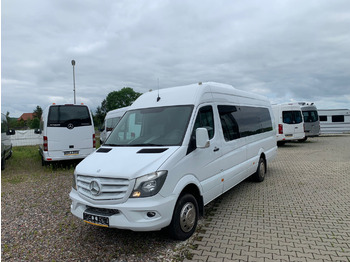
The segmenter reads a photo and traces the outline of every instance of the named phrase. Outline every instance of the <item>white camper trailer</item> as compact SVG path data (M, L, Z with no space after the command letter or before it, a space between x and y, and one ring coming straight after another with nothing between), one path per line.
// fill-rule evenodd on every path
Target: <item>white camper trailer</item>
M303 140L305 137L304 127L304 123L301 109L300 105L290 103L288 104L284 104L272 105L272 109L274 113L275 121L277 132L277 144L282 145L286 142L296 140Z
M348 109L320 109L319 111L318 109L320 119L321 133L322 134L333 134L350 133L350 110Z
M214 83L201 83L171 88L145 93L135 101L114 129L102 147L82 161L75 169L72 189L70 195L72 201L71 210L73 214L87 223L104 227L109 227L139 231L152 231L168 227L171 237L183 240L191 236L195 230L199 216L203 213L204 206L248 177L253 176L256 181L264 181L269 162L275 157L277 149L273 119L270 103L265 97L237 90L229 85Z

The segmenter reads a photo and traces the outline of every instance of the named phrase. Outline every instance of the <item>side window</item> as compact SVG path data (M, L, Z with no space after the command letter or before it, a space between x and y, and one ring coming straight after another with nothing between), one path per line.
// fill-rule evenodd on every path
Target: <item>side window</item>
M344 122L344 115L333 115L332 118L332 122Z
M321 117L320 115L320 121L327 121L327 116L322 115Z
M193 134L195 134L195 130L198 128L203 127L207 129L207 131L208 129L209 139L212 139L214 136L214 119L212 106L205 106L201 108L200 108L199 112L198 112L193 130Z
M234 106L220 106L219 104L218 108L221 124L225 141L230 141L236 139L240 137L239 128L236 120L233 115L233 113L237 111L237 108Z
M1 133L6 133L8 130L8 125L5 117L2 117L1 128Z
M187 152L187 155L196 149L196 144L195 133L197 128L199 128L203 127L207 129L209 135L209 139L213 139L215 131L214 126L214 118L212 106L205 106L201 108L200 108L198 112L192 132L191 138L190 141Z

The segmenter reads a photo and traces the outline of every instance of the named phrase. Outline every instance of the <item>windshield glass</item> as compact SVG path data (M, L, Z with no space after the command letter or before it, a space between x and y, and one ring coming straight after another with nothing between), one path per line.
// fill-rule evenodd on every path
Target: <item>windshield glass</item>
M314 122L318 121L318 115L317 111L303 111L304 121L305 122Z
M192 111L193 106L189 105L181 106L162 107L141 109L128 111L120 121L106 141L105 145L116 146L170 146L181 145L183 139L185 134Z

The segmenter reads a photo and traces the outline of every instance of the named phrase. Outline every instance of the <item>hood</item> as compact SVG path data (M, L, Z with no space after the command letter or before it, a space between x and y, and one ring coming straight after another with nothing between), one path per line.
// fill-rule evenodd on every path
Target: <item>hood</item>
M83 175L107 177L112 177L132 179L158 170L161 166L180 146L162 147L114 147L102 146L78 164L75 170L75 173Z

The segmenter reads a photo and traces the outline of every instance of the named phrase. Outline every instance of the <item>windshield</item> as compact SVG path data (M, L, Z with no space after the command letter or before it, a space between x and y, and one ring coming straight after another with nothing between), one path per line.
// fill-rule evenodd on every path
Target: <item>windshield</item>
M193 107L190 104L185 106L180 106L162 107L141 109L128 111L120 121L106 141L105 145L116 146L170 146L181 145L183 139L186 131Z
M318 121L318 115L317 111L303 111L304 121L305 122L314 122Z

